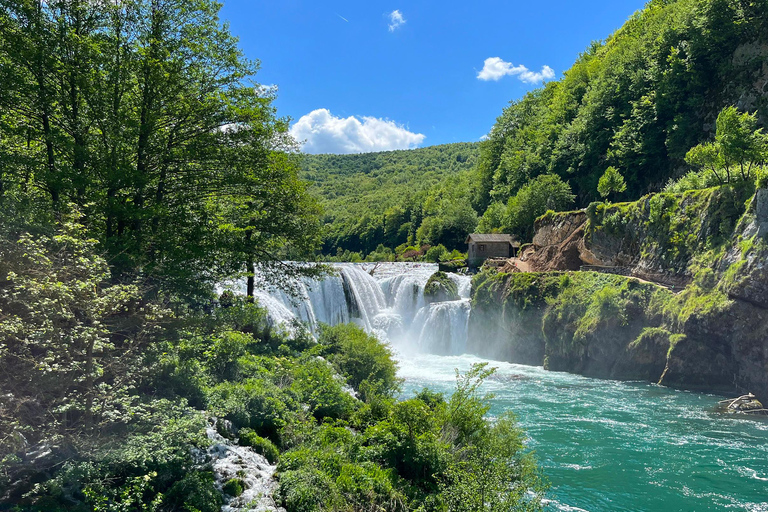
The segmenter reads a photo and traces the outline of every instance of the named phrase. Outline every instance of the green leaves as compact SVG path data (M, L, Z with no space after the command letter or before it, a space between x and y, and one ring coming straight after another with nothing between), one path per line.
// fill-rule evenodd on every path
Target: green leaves
M627 186L621 173L615 167L608 167L599 180L597 189L600 195L605 198L612 194L618 194L623 192L626 190Z
M0 95L0 159L3 169L0 179L0 200L5 208L33 212L34 222L46 221L66 210L68 202L76 203L87 217L88 234L106 249L110 266L120 279L139 271L151 278L151 286L182 290L189 298L206 294L211 284L235 273L251 272L254 262L270 266L311 253L319 240L318 208L297 177L298 161L286 121L275 116L274 94L253 81L258 65L244 58L235 39L218 18L219 4L210 0L92 2L3 0L0 18L0 58L4 93ZM22 216L14 220L28 226L30 218Z
M723 109L717 117L715 141L700 144L690 149L685 158L687 163L693 166L710 171L720 184L729 183L739 175L742 180L750 179L753 168L764 161L768 152L768 136L762 132L762 128L757 128L757 119L756 114L740 113L735 107L731 106ZM737 169L740 174L735 176Z
M76 443L79 434L88 435L98 430L100 424L126 421L131 404L122 391L142 374L134 368L148 339L155 333L160 310L143 302L138 284L110 284L107 262L94 251L95 241L84 237L84 228L75 221L80 216L76 211L53 237L22 236L17 242L0 241L0 278L5 284L0 294L0 370L3 389L15 389L13 400L22 404L30 396L36 396L37 406L19 419L21 424L36 425L33 439L56 433Z

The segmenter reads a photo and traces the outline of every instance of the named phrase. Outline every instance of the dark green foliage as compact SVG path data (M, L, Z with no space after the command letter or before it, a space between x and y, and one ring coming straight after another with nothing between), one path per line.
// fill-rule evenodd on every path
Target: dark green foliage
M168 312L142 299L139 283L111 284L107 262L95 252L95 241L85 237L84 227L76 222L79 215L75 210L72 218L67 218L52 237L34 238L25 234L19 240L0 239L0 389L8 391L3 406L6 413L0 415L0 431L13 438L22 435L32 444L45 440L57 445L78 446L82 436L87 437L116 422L129 421L133 402L125 393L125 387L138 385L144 373L140 366L143 352L161 333L158 321ZM9 453L0 440L0 460Z
M684 158L690 148L713 137L713 122L722 108L732 105L757 111L757 125L764 125L768 116L768 103L754 77L759 76L766 54L757 48L768 40L768 5L762 2L678 0L650 2L607 39L590 45L558 82L554 81L514 102L503 111L486 142L481 143L473 207L482 212L494 201L505 203L529 180L541 174L554 173L571 184L581 207L596 199L597 183L607 165L621 170L627 185L626 197L634 198L660 187L684 168Z
M355 401L342 387L343 380L337 378L334 368L324 360L310 360L299 366L293 371L293 383L291 387L301 401L309 406L309 410L319 421L325 418L336 419L347 419L355 406ZM373 370L372 359L358 361L355 371L362 373ZM350 346L340 347L344 354L337 357L354 359L358 355L353 347L348 353ZM356 383L357 389L361 384Z
M376 248L380 244L391 249L405 243L427 243L434 245L442 244L451 249L462 249L464 238L474 227L477 214L469 203L470 188L469 171L475 164L478 144L458 143L412 150L352 155L309 155L304 157L302 177L311 183L310 191L320 197L325 211L324 219L325 227L323 253L332 256L345 251L361 253L363 257L371 252L382 253Z
M170 0L158 3L129 0L120 3L55 0L39 3L17 0L3 0L0 12L0 56L3 92L0 96L0 202L8 220L27 230L59 217L73 203L85 214L88 233L101 244L117 278L125 278L140 270L154 289L171 286L188 296L206 296L214 282L236 272L249 271L255 262L274 269L275 262L312 252L319 238L318 209L298 178L298 161L286 120L275 117L274 94L252 81L259 65L246 59L218 15L221 5L213 1Z
M392 396L399 390L400 380L396 375L397 366L392 359L392 353L386 345L373 336L368 334L361 328L353 324L347 324L332 327L324 326L320 331L319 342L323 348L323 352L339 373L347 377L349 383L366 401L377 395Z
M516 235L520 240L531 240L533 236L533 227L535 219L551 210L567 210L573 203L574 198L570 186L557 176L552 174L546 174L535 177L523 185L508 201L506 208L502 208L499 203L495 203L490 206L481 220L479 229L484 232L492 232L499 231Z
M446 247L441 244L441 245L434 246L427 250L424 258L426 262L431 262L435 263L443 261L449 258L450 253L447 251Z
M148 504L161 508L182 509L193 507L198 510L208 512L219 510L222 504L221 496L215 489L211 472L197 466L191 455L190 447L206 447L203 417L163 401L143 408L143 417L133 425L136 431L124 437L118 445L106 444L91 455L91 461L69 461L52 478L33 490L21 503L34 504L41 510L69 510L84 502L97 511L133 510Z
M279 466L281 503L289 512L304 511L362 509L402 511L409 510L468 510L461 497L475 496L477 489L488 491L488 507L476 510L493 510L496 506L519 507L538 511L541 487L532 459L524 451L521 433L510 416L492 423L483 418L488 411L487 399L479 391L483 379L494 372L479 364L458 380L456 391L448 402L439 394L424 390L414 398L385 406L382 418L357 431L330 425L321 426L311 442L283 454Z
M279 458L279 449L268 439L263 438L259 436L252 430L245 428L240 430L239 435L239 443L244 446L248 446L254 449L255 452L264 456L271 464L275 464Z
M213 414L231 421L237 427L247 427L252 429L261 436L279 440L278 432L285 424L291 408L291 396L286 394L283 390L269 380L254 378L236 382L225 382L212 387L208 393L208 407Z
M245 484L242 480L238 479L231 479L223 484L222 489L224 493L228 495L233 497L237 497L241 495L245 488Z

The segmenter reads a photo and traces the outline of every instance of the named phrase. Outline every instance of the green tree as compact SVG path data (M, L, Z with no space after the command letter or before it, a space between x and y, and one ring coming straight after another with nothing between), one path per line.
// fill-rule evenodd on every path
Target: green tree
M530 240L533 235L533 225L536 218L542 215L548 210L565 210L575 201L569 184L561 180L558 176L551 174L545 174L535 178L524 186L509 200L504 218L504 230L519 237L524 240Z
M605 198L612 194L618 194L624 192L627 187L623 176L617 169L611 166L607 168L605 172L599 180L597 189L600 195Z
M686 155L685 160L690 165L704 169L708 169L722 186L726 181L717 170L721 167L721 161L719 148L715 143L703 143L690 149ZM728 175L728 181L730 181L730 175Z
M217 17L221 5L211 0L127 0L115 2L1 0L0 17L0 58L4 88L0 101L4 122L0 124L2 160L10 162L2 174L4 207L20 197L32 201L43 215L56 216L72 201L82 210L89 234L103 243L117 280L138 270L158 281L180 284L192 291L199 282L205 287L234 271L252 273L252 263L268 262L290 272L280 261L309 251L320 238L316 207L297 178L299 161L285 153L295 151L286 120L275 117L274 92L253 81L259 64L246 59L237 47L237 41Z
M722 163L730 178L731 167L738 167L742 180L750 177L753 166L764 161L768 144L768 138L758 126L757 114L741 113L734 107L730 106L722 110L718 116L716 123L716 133L715 144L719 147L722 158Z
M140 363L143 350L155 335L163 311L142 301L140 287L135 284L111 284L108 263L94 251L98 241L86 237L84 228L75 215L67 218L54 236L36 238L26 234L17 241L2 239L0 247L0 282L4 283L0 303L0 389L12 391L6 398L0 420L1 439L23 434L31 444L44 439L54 443L82 445L104 425L126 420L130 401L125 391L137 383L144 372Z
M686 155L686 162L693 166L710 170L721 184L731 182L733 178L733 173L738 169L742 180L750 178L753 167L764 162L768 148L768 137L758 125L756 114L740 113L733 105L723 109L717 117L715 141L700 144L690 149Z

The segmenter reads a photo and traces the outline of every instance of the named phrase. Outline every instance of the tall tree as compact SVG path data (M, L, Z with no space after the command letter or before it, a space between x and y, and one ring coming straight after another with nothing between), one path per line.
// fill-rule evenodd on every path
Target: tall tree
M111 2L72 0L0 0L0 59L5 89L0 95L0 109L7 113L0 125L0 155L11 164L3 169L3 188L27 189L42 211L56 212L70 202L79 205L90 234L102 242L117 277L138 271L188 286L213 281L236 270L251 272L249 262L275 262L311 249L318 239L317 210L297 179L297 159L286 154L295 150L286 121L275 117L274 91L253 81L259 64L244 57L232 35L218 17L219 4L211 0L119 0Z

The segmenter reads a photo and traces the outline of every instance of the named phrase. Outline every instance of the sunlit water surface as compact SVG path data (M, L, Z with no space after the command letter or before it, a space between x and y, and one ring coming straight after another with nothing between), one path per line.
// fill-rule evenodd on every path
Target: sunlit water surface
M484 385L484 391L493 393L491 415L512 409L529 437L528 443L550 483L551 510L622 511L709 511L732 510L768 511L768 424L765 420L728 417L713 412L712 407L722 396L680 391L644 383L599 380L527 366L491 361L498 370ZM473 356L441 356L399 353L400 375L405 378L404 397L426 387L449 393L455 388L455 369L465 372L474 362L485 361Z

